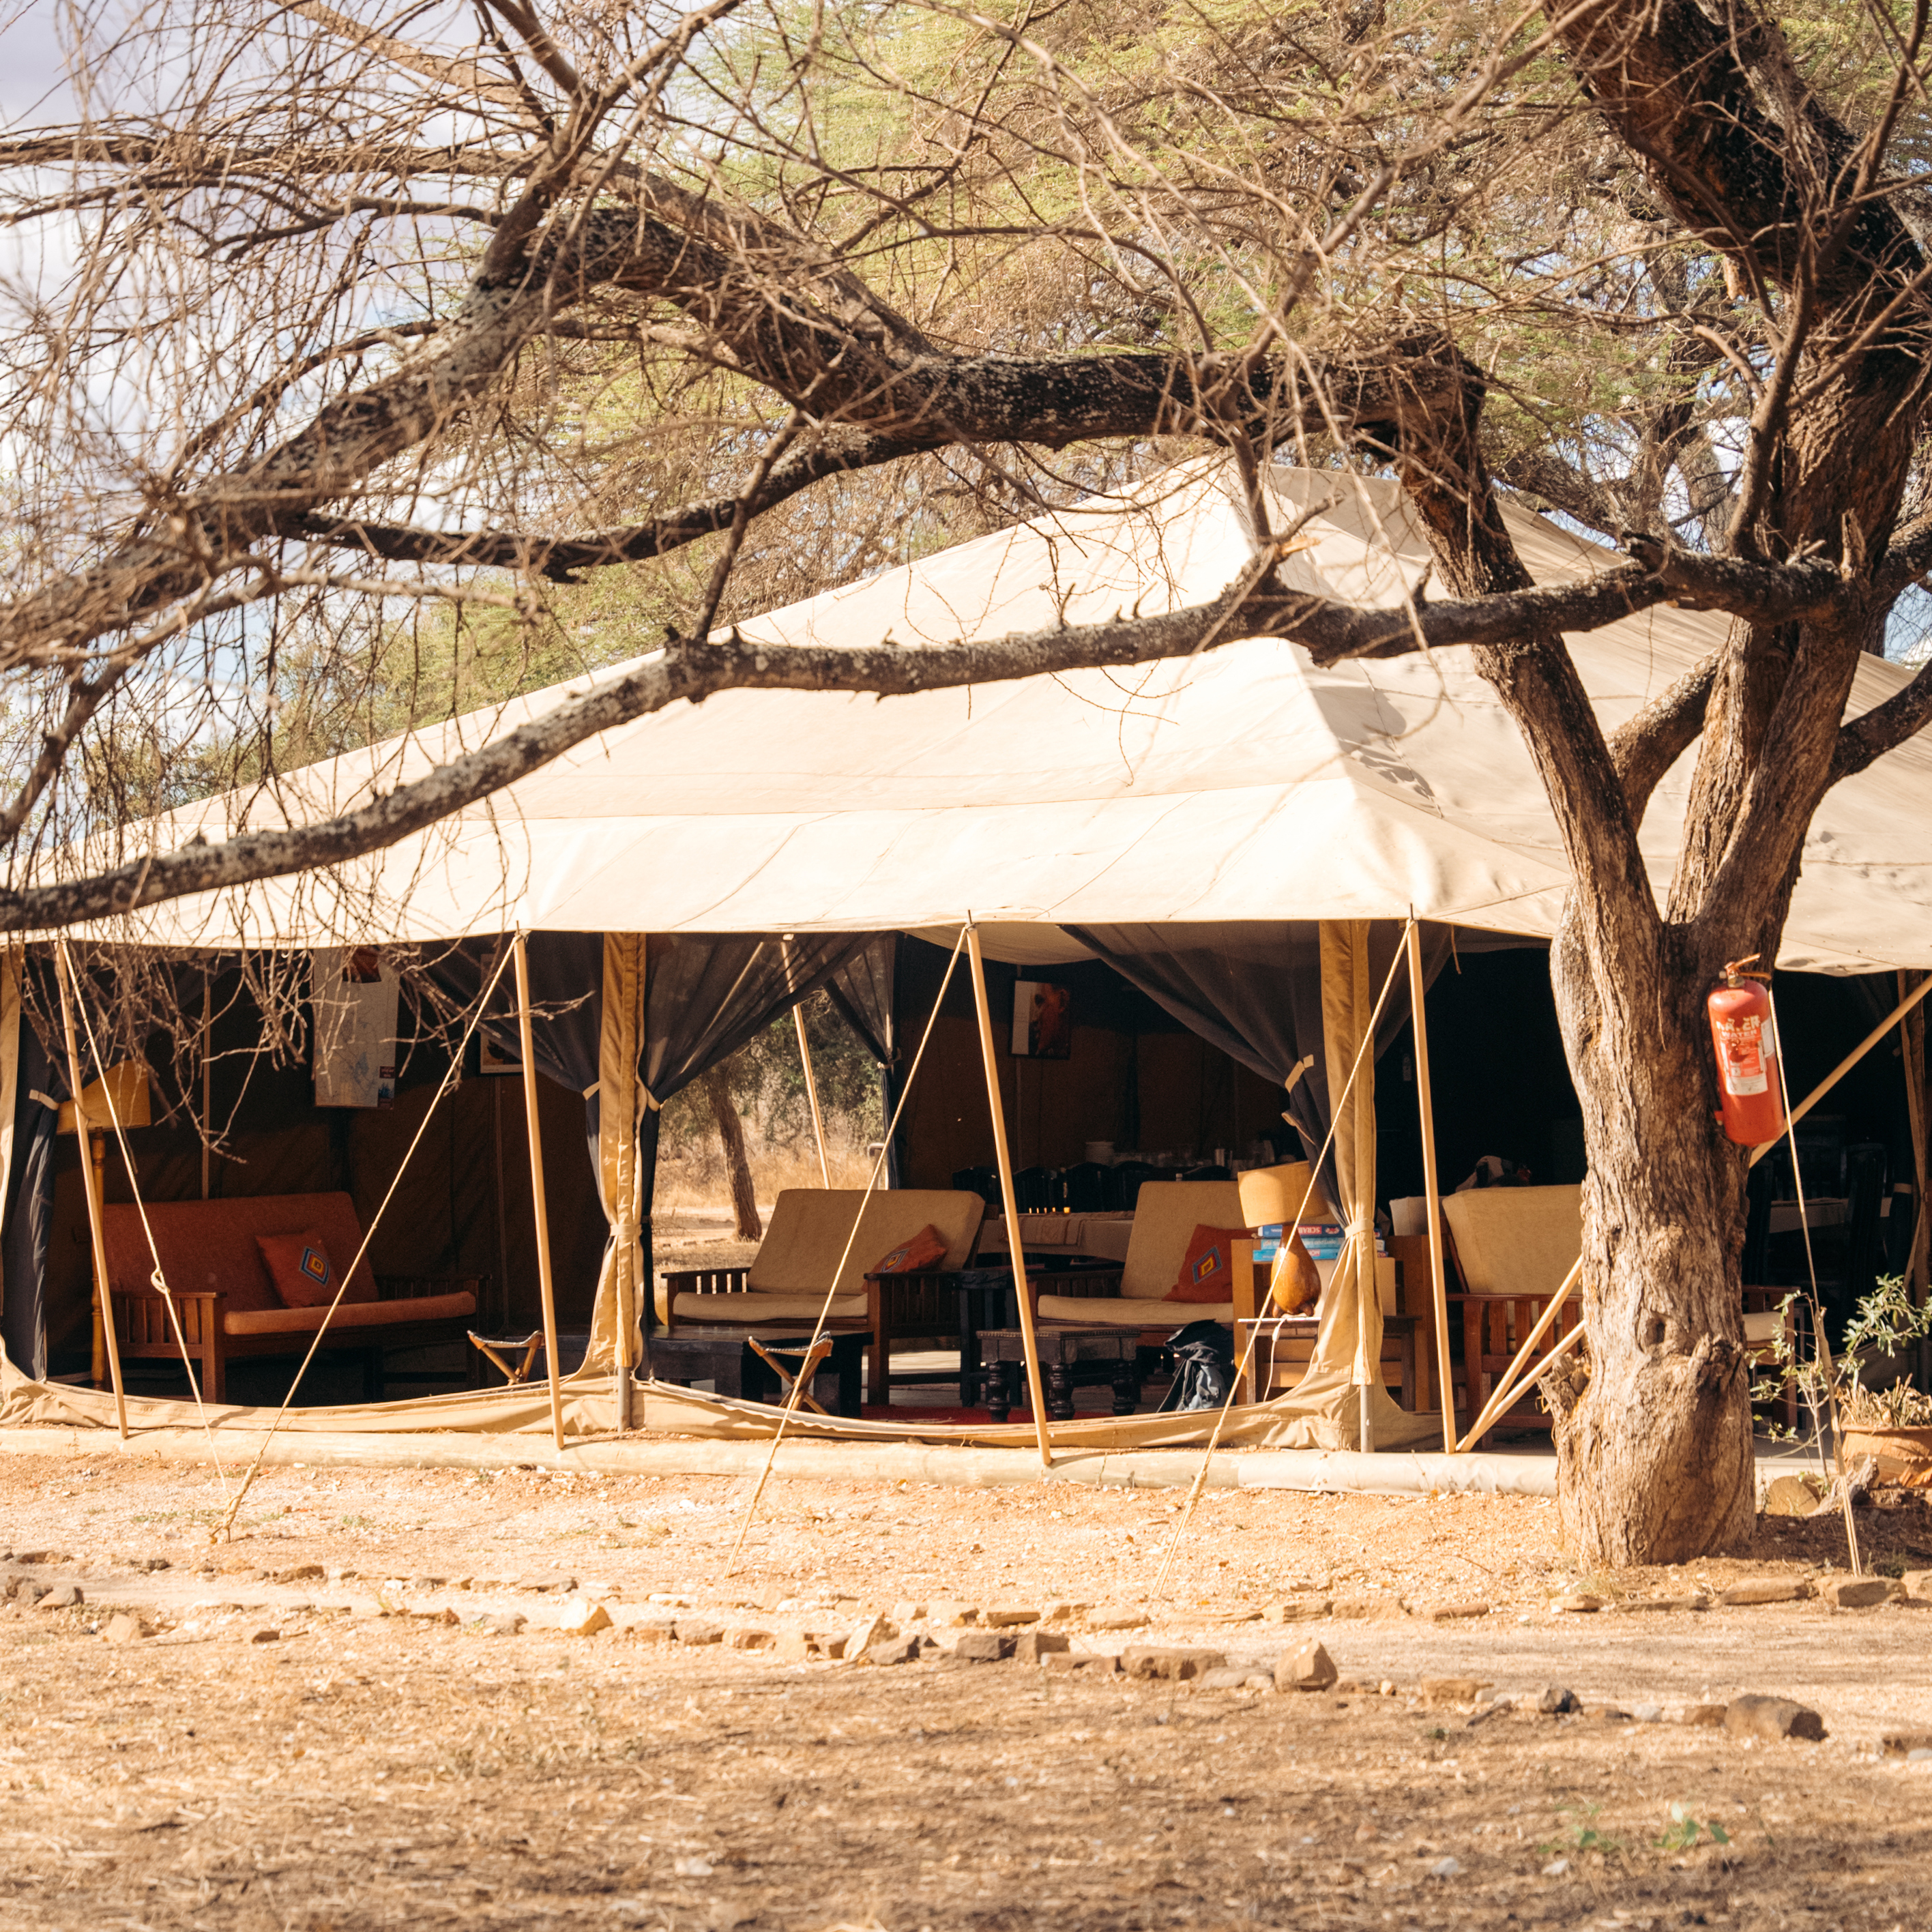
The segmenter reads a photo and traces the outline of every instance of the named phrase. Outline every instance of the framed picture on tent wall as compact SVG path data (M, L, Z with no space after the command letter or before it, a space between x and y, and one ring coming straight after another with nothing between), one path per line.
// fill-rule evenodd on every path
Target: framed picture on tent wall
M477 1072L481 1076L521 1076L522 1064L520 1057L503 1054L494 1046L486 1034L479 1030L477 1035Z
M1010 1051L1015 1056L1060 1059L1070 1058L1072 1034L1070 989L1058 983L1022 980L1016 981Z

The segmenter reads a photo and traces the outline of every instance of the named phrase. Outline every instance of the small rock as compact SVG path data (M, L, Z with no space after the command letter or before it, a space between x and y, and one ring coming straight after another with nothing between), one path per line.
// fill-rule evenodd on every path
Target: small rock
M1277 1664L1274 1675L1275 1686L1279 1690L1318 1692L1333 1687L1339 1675L1331 1658L1320 1642L1312 1642L1291 1654L1285 1654Z
M1472 1706L1478 1702L1483 1692L1492 1688L1489 1681L1467 1677L1424 1678L1419 1688L1426 1708L1449 1708Z
M1040 1658L1042 1667L1050 1671L1082 1672L1101 1675L1118 1674L1120 1666L1119 1659L1111 1654L1049 1652Z
M1041 1619L1046 1622L1072 1622L1084 1617L1090 1607L1085 1602L1062 1600L1046 1602L1042 1605Z
M846 1636L843 1655L848 1659L859 1659L875 1644L886 1642L898 1634L884 1616L875 1613L862 1616Z
M1330 1615L1336 1621L1392 1621L1406 1617L1408 1611L1400 1599L1390 1594L1334 1598L1330 1608Z
M1905 1571L1899 1580L1907 1600L1918 1601L1932 1601L1932 1569L1918 1569Z
M138 1641L147 1634L139 1618L128 1613L121 1612L111 1616L102 1628L100 1634L105 1641L112 1645L121 1646Z
M1421 1614L1428 1620L1438 1622L1480 1618L1490 1614L1491 1606L1486 1601L1468 1600L1439 1604L1429 1606Z
M1564 1687L1552 1685L1546 1688L1540 1695L1536 1708L1540 1714L1553 1715L1575 1714L1582 1709L1581 1702L1574 1691Z
M325 1568L319 1564L308 1563L293 1566L278 1574L274 1580L284 1583L327 1580Z
M1034 1624L1041 1621L1042 1613L1036 1608L1003 1607L984 1610L980 1613L980 1622L983 1626L992 1628L1012 1628Z
M1049 1654L1070 1651L1070 1640L1064 1635L1036 1628L1023 1630L1016 1640L1014 1654L1017 1660L1023 1664L1037 1664Z
M1724 1606L1748 1606L1808 1600L1814 1594L1813 1586L1807 1579L1767 1577L1748 1580L1730 1586L1720 1593L1718 1601Z
M1552 1604L1552 1610L1560 1613L1591 1614L1599 1612L1606 1608L1607 1599L1588 1592L1570 1592L1556 1599Z
M968 1663L994 1663L1012 1658L1018 1640L995 1630L967 1630L958 1638L951 1653L955 1658Z
M1762 1513L1772 1516L1805 1517L1810 1516L1826 1492L1824 1485L1816 1479L1793 1474L1777 1477L1767 1486Z
M527 1619L520 1613L508 1612L488 1613L478 1618L474 1627L485 1635L513 1636L520 1634L526 1626Z
M1570 1868L1570 1861L1566 1858L1558 1858L1542 1868L1541 1876L1551 1878L1560 1877L1567 1874Z
M1677 1720L1688 1726L1702 1728L1721 1728L1725 1722L1726 1707L1720 1705L1701 1703L1685 1706Z
M863 1653L862 1661L874 1666L889 1666L911 1664L920 1660L922 1649L922 1640L916 1637L902 1637L874 1643Z
M1712 1599L1700 1592L1686 1595L1622 1599L1613 1606L1618 1613L1624 1615L1679 1612L1700 1612L1709 1610Z
M674 1861L673 1870L676 1876L686 1878L705 1878L713 1875L715 1868L707 1859L700 1855L676 1858Z
M558 1627L564 1634L586 1637L611 1628L611 1619L604 1605L587 1598L574 1597L566 1600L562 1609Z
M1199 1688L1204 1690L1232 1690L1244 1688L1249 1682L1250 1672L1241 1668L1222 1667L1204 1672L1197 1681Z
M76 1607L84 1604L84 1594L80 1586L70 1583L60 1583L47 1588L39 1597L36 1607L44 1611Z
M1144 1625L1148 1620L1145 1611L1124 1606L1102 1607L1089 1611L1086 1621L1090 1629L1100 1631L1134 1629Z
M250 1635L249 1640L251 1644L262 1645L277 1642L280 1640L281 1634L278 1628L263 1628L255 1630Z
M1226 1660L1222 1653L1207 1649L1133 1645L1124 1650L1120 1661L1122 1670L1130 1677L1147 1681L1183 1682L1196 1679L1208 1670L1223 1667Z
M902 1627L926 1619L926 1606L922 1602L907 1600L894 1604L890 1613L891 1621Z
M1663 1708L1658 1704L1647 1702L1634 1705L1631 1708L1630 1715L1634 1721L1642 1724L1657 1724L1663 1721L1664 1714Z
M1265 1606L1262 1613L1262 1621L1270 1624L1280 1624L1318 1620L1330 1616L1332 1600L1327 1597L1308 1597L1280 1601Z
M1834 1576L1826 1580L1820 1593L1825 1601L1835 1608L1848 1610L1864 1610L1904 1598L1904 1593L1898 1583L1888 1578Z
M728 1630L723 1640L724 1647L736 1650L748 1652L776 1648L777 1642L776 1634L770 1630L754 1627L742 1627Z
M724 1634L722 1627L713 1622L700 1619L680 1619L673 1626L674 1638L680 1644L697 1646L718 1645L722 1642Z
M1457 1859L1451 1856L1444 1857L1436 1862L1430 1868L1430 1876L1435 1878L1445 1880L1460 1876L1463 1868Z
M1791 1700L1748 1694L1732 1699L1726 1708L1724 1727L1732 1735L1775 1740L1791 1738L1814 1742L1822 1741L1826 1735L1820 1714Z
M978 1624L980 1614L977 1606L962 1601L937 1600L928 1602L926 1620L934 1628L968 1628Z

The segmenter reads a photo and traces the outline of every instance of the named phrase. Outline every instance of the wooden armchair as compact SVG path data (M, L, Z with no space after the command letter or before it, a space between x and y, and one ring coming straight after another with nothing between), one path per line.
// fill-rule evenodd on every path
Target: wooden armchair
M889 1401L894 1343L934 1338L950 1342L958 1328L957 1298L938 1289L932 1277L964 1266L974 1251L986 1207L981 1196L963 1190L799 1189L781 1192L758 1254L747 1268L676 1271L666 1274L667 1330L698 1324L786 1324L814 1323L824 1310L828 1330L868 1333L868 1398L877 1406ZM922 1274L878 1274L874 1264L930 1225L947 1244L940 1268Z

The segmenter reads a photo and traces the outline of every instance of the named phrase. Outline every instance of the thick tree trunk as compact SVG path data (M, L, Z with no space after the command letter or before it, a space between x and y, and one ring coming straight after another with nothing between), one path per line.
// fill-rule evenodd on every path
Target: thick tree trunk
M742 1123L722 1068L713 1067L701 1077L716 1121L731 1190L736 1234L740 1240L752 1240L761 1238L762 1225L758 1208Z
M1570 1381L1553 1378L1545 1392L1553 1412L1564 1544L1582 1560L1606 1566L1685 1560L1743 1541L1754 1522L1755 1490L1739 1274L1743 1228L1744 1161L1713 1120L1715 1095L1702 1002L1713 976L1696 961L1660 958L1655 974L1612 1010L1597 999L1572 913L1552 952L1552 976L1564 1042L1583 1110L1589 1174L1584 1188L1583 1292L1589 1378L1580 1396Z

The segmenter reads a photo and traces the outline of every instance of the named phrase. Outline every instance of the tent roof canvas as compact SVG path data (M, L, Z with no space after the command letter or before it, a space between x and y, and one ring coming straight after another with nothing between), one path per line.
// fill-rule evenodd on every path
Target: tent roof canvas
M970 915L1007 957L1054 957L1064 923L1420 917L1538 937L1554 931L1568 874L1553 819L1521 736L1463 650L1320 669L1294 644L1251 639L1131 671L1086 671L884 700L838 692L734 692L674 706L604 734L431 831L344 866L158 906L116 926L116 936L177 945L260 946L430 939L508 928L670 932L951 928ZM1205 460L1165 472L1130 500L1063 510L763 616L741 627L749 638L850 645L889 638L905 647L1206 602L1249 565L1252 534L1226 465ZM1932 795L1932 746L1915 740L1829 794L1811 830L1780 964L1825 971L1932 965L1932 885L1921 830ZM1274 470L1269 478L1275 528L1300 520L1304 547L1282 566L1289 582L1335 596L1392 605L1420 578L1429 554L1393 484L1334 472ZM155 822L159 845L345 810L628 668L622 666L303 770L268 791L226 794ZM1570 640L1582 679L1606 728L1614 728L1722 641L1727 619L1660 608ZM1546 584L1606 568L1616 556L1512 504L1504 513L1526 563ZM1660 888L1675 857L1691 766L1688 753L1660 785L1642 829L1643 850ZM1857 673L1852 712L1888 697L1911 673L1873 658Z

